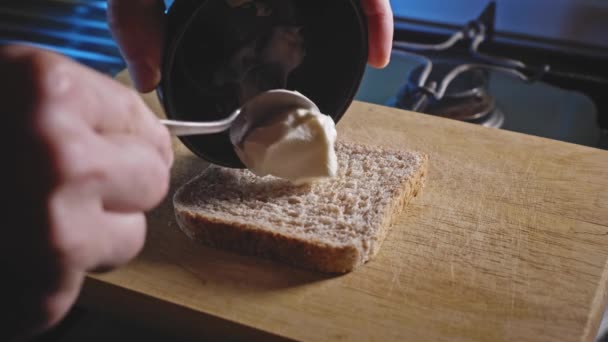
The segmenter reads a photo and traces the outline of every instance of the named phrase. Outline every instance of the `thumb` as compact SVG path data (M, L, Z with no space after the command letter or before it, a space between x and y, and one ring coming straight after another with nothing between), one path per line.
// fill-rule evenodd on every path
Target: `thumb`
M164 0L108 0L108 21L114 38L117 42L122 54L126 61L132 78L137 89L142 92L152 91L160 83L161 75L160 69L162 56L162 51L165 35Z
M368 61L371 66L378 68L384 68L389 62L393 39L393 14L389 0L361 0L363 10L368 20L369 29L369 56Z

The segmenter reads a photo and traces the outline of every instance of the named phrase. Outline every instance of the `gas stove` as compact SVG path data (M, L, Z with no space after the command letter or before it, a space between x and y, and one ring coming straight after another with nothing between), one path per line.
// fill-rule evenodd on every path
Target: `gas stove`
M391 64L384 70L368 68L356 99L486 126L520 132L599 148L608 148L608 75L604 66L608 60L608 49L591 47L580 44L536 39L495 31L495 20L498 9L492 1L479 16L471 20L463 19L460 26L397 16L394 50ZM105 19L106 2L101 0L29 0L0 4L0 43L22 41L60 52L102 72L114 74L126 66L110 36ZM400 7L407 7L406 13L417 4L392 1L397 13Z
M447 118L474 123L489 127L499 128L503 126L505 115L497 105L496 100L489 89L490 73L483 69L470 69L454 77L453 70L466 69L467 65L445 61L433 64L430 60L413 68L409 73L406 81L398 93L387 102L388 105L399 108L422 112ZM396 52L395 57L409 58L407 54Z
M604 97L608 90L608 75L599 71L608 59L607 50L576 47L570 49L520 37L506 37L495 31L496 3L491 1L477 18L463 22L461 26L440 25L401 18L396 18L396 38L391 62L385 70L368 69L357 97L360 100L495 128L514 131L599 148L608 148L608 106Z
M106 19L107 2L103 0L27 0L23 1L6 1L0 2L0 44L13 43L25 43L57 52L70 57L90 67L107 74L114 74L125 68L125 64L115 43L111 36Z

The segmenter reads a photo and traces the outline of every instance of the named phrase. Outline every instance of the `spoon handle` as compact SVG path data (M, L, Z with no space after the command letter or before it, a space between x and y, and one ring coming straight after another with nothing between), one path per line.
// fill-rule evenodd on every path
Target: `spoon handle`
M222 120L203 122L196 122L173 120L160 119L160 123L166 127L172 135L179 136L204 135L215 134L229 130L236 119L240 114L242 110L237 109L228 117Z
M231 122L227 122L226 120L210 122L192 122L172 120L160 120L161 124L163 124L169 131L173 135L178 136L201 135L214 134L224 132L230 128Z

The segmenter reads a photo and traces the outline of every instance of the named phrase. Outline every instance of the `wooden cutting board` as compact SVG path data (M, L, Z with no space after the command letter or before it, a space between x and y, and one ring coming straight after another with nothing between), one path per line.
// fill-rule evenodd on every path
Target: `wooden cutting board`
M181 234L174 219L170 196L159 208L149 214L149 232L146 247L139 257L126 267L105 275L90 275L84 289L80 304L113 311L191 336L233 338L239 340L282 338L311 341L341 340L394 341L566 341L593 340L606 300L608 281L608 152L449 120L362 103L354 103L338 128L341 139L402 149L420 150L430 154L430 176L422 196L414 200L393 228L376 259L353 273L336 277L300 270L265 260L240 256L199 246ZM172 191L206 166L175 141L176 160L173 172ZM146 95L146 101L162 116L154 95Z

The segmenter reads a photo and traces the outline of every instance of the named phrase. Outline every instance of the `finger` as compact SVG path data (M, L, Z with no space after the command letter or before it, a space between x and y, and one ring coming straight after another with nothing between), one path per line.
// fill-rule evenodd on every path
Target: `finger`
M92 118L91 125L96 128L96 131L104 135L127 134L141 138L155 147L165 161L167 165L171 165L173 160L173 154L170 134L166 127L161 124L159 120L151 110L146 106L141 97L131 90L116 82L110 80L111 86L106 83L107 89L92 89L96 92L97 100L95 106L97 110Z
M371 66L379 68L385 67L390 62L390 54L392 49L393 33L393 15L389 0L362 0L363 10L368 20L369 40L369 51L368 62Z
M112 113L101 113L95 118L98 127L105 127L105 129L97 129L100 133L109 135L120 134L126 134L135 136L141 138L155 147L169 167L173 161L173 153L170 134L167 128L161 124L158 118L143 101L140 96L129 89L119 84L111 82L120 88L120 93L117 91L115 95L124 94L123 104L117 103L116 107ZM112 93L100 91L98 95L100 98L99 108L103 108L101 104L111 102Z
M116 107L114 113L98 113L97 122L99 127L107 127L104 129L97 130L102 134L106 135L125 134L131 135L142 138L156 148L167 165L171 166L174 159L172 145L171 136L167 128L162 124L158 118L136 93L120 84L111 82L121 90L120 94L124 94L123 103L117 103L115 98ZM111 93L99 92L100 104L111 100Z
M99 146L96 150L105 171L100 186L100 190L104 209L109 211L126 213L151 210L159 204L167 194L169 186L169 168L166 163L151 145L131 136L118 135L107 137L99 137Z
M84 270L71 270L63 273L59 281L57 288L52 289L52 293L43 293L44 298L42 301L42 306L41 311L43 319L40 330L43 331L55 326L60 323L63 318L67 315L70 309L76 301L83 283L84 277Z
M104 268L112 268L126 263L140 251L144 243L146 226L145 217L142 213L114 213L106 211L99 196L99 183L94 181L76 182L63 186L54 192L49 204L50 210L49 218L50 226L48 239L51 247L59 261L68 268L83 271Z
M48 69L48 71L39 71L46 83L45 88L52 88L54 84L61 84L61 88L46 92L46 101L38 107L44 108L42 116L44 120L40 124L45 131L55 122L84 122L85 126L98 133L104 135L125 134L137 136L155 146L168 165L172 164L173 156L170 134L136 92L113 80L101 74L63 58L42 52L35 52L44 55L36 59L41 66L37 69ZM52 75L52 81L49 76Z
M82 123L99 133L106 134L126 133L140 136L156 146L169 165L172 159L171 139L168 130L161 124L156 116L145 104L140 96L134 91L104 75L83 66L67 58L52 52L26 46L10 46L0 49L0 57L9 64L4 68L16 69L22 76L18 81L25 84L36 96L27 104L34 113L34 124L43 134L57 124L60 128L57 133L62 136L67 125L78 130L82 129Z
M144 92L149 92L157 86L161 77L160 69L165 30L165 22L163 13L164 5L163 0L108 0L108 20L112 32L128 65L132 77L138 90Z
M146 219L143 213L127 214L105 212L100 220L102 232L98 250L98 258L92 263L88 269L93 272L105 272L125 264L137 256L143 247L145 242L146 230Z

